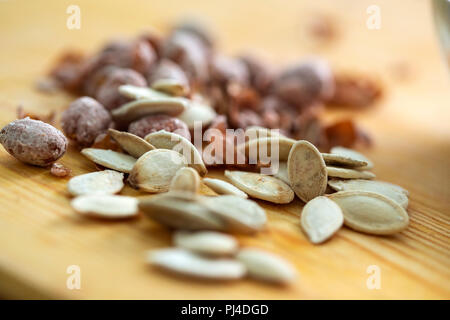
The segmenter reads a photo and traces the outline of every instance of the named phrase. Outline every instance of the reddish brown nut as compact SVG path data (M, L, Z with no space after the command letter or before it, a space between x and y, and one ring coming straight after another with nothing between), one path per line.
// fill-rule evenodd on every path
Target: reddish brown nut
M236 82L242 85L249 85L249 72L246 65L240 60L225 56L226 55L217 54L212 58L211 69L211 80L222 84L226 84L232 82Z
M190 34L198 38L206 47L211 48L214 46L214 36L208 31L212 28L203 22L197 19L190 18L183 21L174 27L174 32L185 32Z
M325 61L314 59L305 62L301 64L287 69L274 81L273 88L274 93L285 101L294 105L300 108L304 107L332 96L334 89L334 81L332 72L328 65Z
M64 155L68 142L64 134L54 127L42 121L26 118L13 121L4 127L0 132L0 142L9 153L17 159L23 162L34 165L43 167L49 165Z
M239 58L246 66L248 70L250 79L250 84L258 91L263 94L267 93L274 80L275 76L275 72L270 68L268 64L261 61L255 57L250 55L244 55Z
M149 74L148 81L151 86L155 81L163 79L167 79L176 80L180 84L185 87L185 93L187 94L190 90L189 86L189 82L187 77L183 70L175 63L167 59L162 59L159 63Z
M108 129L112 122L111 116L103 106L95 100L89 97L81 97L70 104L69 108L62 113L61 122L62 129L67 136L77 142L79 146L86 147L91 146L96 137Z
M117 108L123 104L130 101L130 100L119 93L118 88L122 85L128 84L140 87L144 87L147 86L147 82L143 76L137 72L131 69L116 68L105 75L104 82L100 85L95 94L96 100L103 105L106 109L111 110Z
M71 170L63 165L59 163L53 163L51 167L50 172L51 174L57 177L65 177L71 175Z
M182 121L176 118L165 115L152 115L133 122L129 125L128 132L132 133L143 138L150 133L156 132L162 130L170 132L174 132L190 140L191 136L187 125Z
M83 66L85 58L81 53L73 51L67 51L60 56L54 66L51 70L49 75L59 86L67 90L71 90L75 91L79 89L82 79L82 74Z
M347 76L337 76L335 82L336 89L333 96L331 97L330 102L338 106L358 108L363 108L372 105L377 99L381 97L382 91L380 85L376 82L368 78L353 76Z

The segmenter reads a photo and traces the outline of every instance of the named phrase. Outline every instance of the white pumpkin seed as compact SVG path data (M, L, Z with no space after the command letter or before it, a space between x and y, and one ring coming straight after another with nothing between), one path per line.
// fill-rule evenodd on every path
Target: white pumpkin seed
M182 231L178 231L174 233L174 244L179 247L201 254L212 255L218 256L223 255L232 255L238 250L238 241L233 237L223 233L211 231L190 232Z
M200 178L196 170L189 167L180 168L172 179L169 189L171 191L175 190L178 191L185 191L193 193L197 193L199 189L200 185Z
M224 221L228 231L243 233L253 233L263 229L267 221L266 213L256 202L236 196L230 195L223 195L225 196L207 197L201 198L201 202L204 203L209 210L214 213Z
M368 163L365 161L359 159L353 158L347 155L343 155L330 153L322 153L322 156L324 160L327 165L338 166L349 167L354 168L363 167L367 167Z
M161 268L184 275L213 280L230 280L242 278L246 272L245 266L237 260L225 258L215 259L210 259L180 248L169 248L150 251L148 254L148 262Z
M132 156L137 159L145 153L156 148L140 137L135 135L128 132L116 131L118 130L110 129L108 131L110 136L119 144L122 149Z
M188 88L185 83L183 83L175 79L165 78L161 79L158 79L151 83L151 87L156 90L170 95L173 96L183 96L188 92Z
M329 195L329 198L337 203L340 207L344 215L344 224L349 227L357 231L371 234L384 235L388 235L397 233L403 230L408 226L409 220L407 212L399 205L392 200L382 195L373 192L353 191L343 191Z
M245 199L249 196L244 192L237 188L233 185L225 181L219 179L205 178L202 181L210 188L217 193L221 195L234 195Z
M369 171L363 171L345 168L327 166L326 168L328 176L331 177L341 178L346 179L372 179L376 177L375 174Z
M138 214L138 200L135 198L126 196L108 195L84 195L73 199L71 202L71 206L79 213L91 216L108 219L120 219L133 217Z
M279 135L281 136L274 136L262 138L252 139L247 141L243 144L237 146L237 151L245 154L251 162L255 163L259 161L265 162L266 159L262 159L262 157L268 157L272 162L277 155L279 161L285 161L288 159L289 153L291 149L295 142L295 140L286 137ZM277 154L272 155L272 147Z
M300 140L295 143L290 152L287 163L287 167L290 184L296 195L302 200L306 202L316 197L324 194L327 186L327 172L325 163L320 153L315 146L308 142L303 140Z
M280 133L276 130L258 126L250 126L245 129L245 133L246 137L250 140L255 139L269 137L281 137L279 136L286 137Z
M194 123L201 123L203 127L207 126L215 119L217 115L213 108L206 104L201 103L196 101L191 101L189 107L187 107L185 111L179 115L177 117L181 120L186 123L189 129L194 130Z
M286 284L294 282L296 278L296 270L289 262L274 254L255 248L243 248L237 255L237 259L245 265L248 271L249 276L253 278L275 283Z
M153 99L166 98L170 98L170 96L158 91L151 89L147 87L139 87L131 85L121 85L118 90L120 94L128 98L136 100L143 99Z
M118 171L126 173L130 173L137 160L132 156L110 150L101 149L93 148L85 148L80 152L85 156L92 161L104 167Z
M187 192L180 193L172 190L171 192L147 198L140 198L139 205L140 210L153 220L176 229L189 230L225 230L223 221L215 214L210 211L202 202L198 201L196 196Z
M350 180L333 180L328 180L328 185L333 189L337 191L365 191L377 193L385 196L391 199L397 203L401 206L406 209L408 205L408 191L399 186L386 182L381 181L367 180L358 179Z
M193 168L197 170L202 177L207 174L207 170L200 153L196 148L190 141L183 137L175 133L163 130L148 134L145 138L145 140L157 148L162 149L167 149L176 151L183 155L187 159L187 163Z
M301 225L303 229L312 243L317 244L324 242L340 229L343 224L344 220L342 211L336 203L324 196L319 196L308 202L303 208L301 216Z
M146 153L137 160L130 173L128 180L132 187L149 192L164 192L168 191L171 182L178 170L186 166L186 159L179 153L171 150L161 149L155 149Z
M180 98L168 97L160 97L162 98L146 99L142 99L131 101L112 111L111 113L114 119L122 123L128 123L143 117L156 114L167 114L173 116L181 114L188 106L188 100Z
M124 176L123 173L111 170L105 170L101 171L95 172L79 175L70 179L68 183L68 190L71 195L76 196L84 195L101 194L114 194L119 192L124 186L123 180Z
M273 174L273 176L281 180L287 184L290 185L289 177L287 167L287 162L285 161L281 161L283 162L279 162L278 169L278 171L277 172Z
M225 170L225 176L230 180L232 184L252 197L271 202L281 204L290 203L294 198L294 193L290 186L279 179L270 176L257 173L238 171L231 171Z
M332 148L330 151L332 154L336 154L340 155L354 159L363 161L367 163L367 165L363 167L361 167L361 169L366 170L372 169L374 166L373 162L366 157L360 153L354 150L343 147L337 146Z

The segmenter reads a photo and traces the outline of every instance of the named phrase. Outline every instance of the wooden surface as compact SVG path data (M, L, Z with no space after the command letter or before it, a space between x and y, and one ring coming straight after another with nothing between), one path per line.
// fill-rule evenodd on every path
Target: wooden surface
M376 145L365 153L377 164L374 170L379 179L399 184L410 191L410 227L397 236L379 237L360 234L344 228L330 241L320 246L311 245L300 230L301 201L297 200L283 208L262 203L269 216L268 230L253 237L239 237L241 244L258 246L280 254L294 263L300 275L298 282L288 288L279 288L248 280L231 283L198 282L168 276L149 267L143 262L146 249L170 246L170 234L167 229L144 218L126 222L107 223L79 218L70 208L65 179L52 178L48 170L27 166L18 162L2 149L0 153L0 298L62 298L237 299L388 298L450 299L450 245L449 241L450 207L450 96L448 73L440 54L428 1L376 1L381 9L382 24L380 30L368 30L366 8L374 1L312 1L308 3L286 0L206 1L75 1L81 8L82 21L81 30L66 30L66 8L72 1L0 1L0 126L14 119L18 103L33 112L62 111L73 98L61 93L46 95L34 91L34 81L45 72L61 49L69 46L92 51L111 36L134 34L150 25L165 31L170 23L187 13L201 15L214 25L220 38L221 50L231 53L255 48L274 63L283 64L311 54L319 54L329 59L335 68L372 73L380 78L385 86L385 98L375 109L357 114L358 121L371 132ZM332 43L321 45L311 43L305 35L303 26L308 16L318 12L330 15L338 26L338 37ZM76 175L94 170L94 166L72 148L61 161ZM78 264L81 268L81 290L67 290L66 267ZM378 265L381 270L381 290L369 290L366 286L368 265ZM400 65L409 72L401 79L392 70ZM334 112L330 117L346 116L344 112ZM138 194L128 187L124 194ZM221 172L212 172L210 176L220 176Z

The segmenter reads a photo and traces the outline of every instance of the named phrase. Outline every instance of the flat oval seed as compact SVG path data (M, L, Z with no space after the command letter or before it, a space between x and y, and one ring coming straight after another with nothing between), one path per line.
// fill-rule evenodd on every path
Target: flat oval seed
M136 100L141 99L153 99L166 98L170 98L170 96L158 91L151 89L147 87L139 87L131 85L121 85L118 90L120 94L128 98Z
M178 170L186 166L186 159L179 153L171 150L161 149L155 149L146 153L137 160L130 173L128 180L132 187L149 192L164 192L168 191L171 182Z
M294 198L294 193L289 185L278 179L271 176L256 173L240 171L231 171L225 170L225 176L230 180L232 184L252 197L279 204L290 203Z
M225 224L228 231L250 234L263 229L267 221L266 213L256 202L231 195L224 195L226 196L207 197L203 197L201 201L204 203L209 210L218 216Z
M124 176L123 173L111 170L105 170L103 171L93 172L77 176L70 179L68 183L68 190L71 195L76 196L84 195L101 194L114 194L119 192L124 186L123 180Z
M279 130L266 128L265 127L255 126L251 126L246 128L245 132L245 136L250 140L261 138L270 137L277 137L281 136L286 137L280 133L279 134Z
M85 148L80 152L85 156L92 161L103 166L104 167L118 171L126 173L130 173L137 160L133 157L128 155L110 150L101 149L93 148Z
M373 162L366 157L360 153L354 150L338 146L334 147L329 151L333 154L336 154L355 159L363 161L367 163L366 167L361 167L361 169L366 169L368 170L373 168L374 167Z
M409 220L407 212L399 205L392 200L386 197L376 193L359 191L342 191L328 196L329 198L337 203L340 207L344 215L344 224L349 227L357 231L371 234L384 235L388 235L397 233L403 230L408 226Z
M370 180L355 179L353 180L329 180L328 185L333 189L337 191L365 191L377 193L385 196L391 199L397 203L401 206L406 209L408 205L408 191L399 186L387 182Z
M234 195L245 199L249 196L244 192L237 188L233 185L225 181L219 179L205 178L201 181L210 188L217 193L223 195Z
M328 176L331 177L341 178L346 179L372 179L376 177L375 174L369 171L362 171L351 169L328 166L326 168Z
M128 132L123 132L112 129L109 129L108 132L111 137L119 144L122 149L132 156L137 159L145 153L156 148L140 137L135 135Z
M277 172L273 174L273 176L281 180L289 185L290 184L288 172L287 167L287 162L285 161L281 161L283 162L279 162L278 170Z
M161 92L168 94L172 96L182 96L186 94L189 90L188 86L186 84L179 81L175 79L165 78L163 79L159 79L152 82L151 85L152 88Z
M176 151L183 155L186 158L189 165L190 166L198 171L201 176L206 175L207 171L206 167L204 163L201 155L197 149L190 141L183 137L175 133L163 130L148 134L145 138L145 140L157 148L162 149L167 149Z
M260 161L264 163L268 160L273 161L277 160L281 161L285 161L288 159L289 153L291 149L295 142L295 140L280 135L278 136L274 136L262 138L252 139L237 147L237 152L245 152L245 155L253 162ZM267 157L267 160L262 158Z
M95 217L110 219L120 219L133 217L138 214L138 200L135 198L126 196L108 195L84 195L76 198L71 201L72 207L79 213Z
M258 279L274 283L285 284L294 282L296 278L296 272L294 268L290 263L278 256L262 250L250 248L243 248L237 255L237 259L245 265L248 271L249 276Z
M303 208L301 216L301 224L303 229L312 243L317 244L324 242L340 229L343 224L344 220L342 211L336 203L324 196L319 196L308 202Z
M194 129L194 125L196 122L201 124L203 127L207 126L215 119L217 115L213 108L207 105L204 105L197 102L192 101L185 111L178 116L177 117L185 123L186 123L189 129Z
M197 193L199 189L200 185L200 178L196 170L189 167L180 168L172 179L169 189L171 191L185 191L193 193Z
M326 153L322 153L322 156L326 164L329 165L348 167L355 167L353 168L361 167L365 167L369 164L367 162L359 159L353 158L347 155L346 156L338 154Z
M236 239L229 235L222 233L211 231L192 232L178 231L174 235L174 244L179 247L201 254L214 255L230 255L235 253L238 248L238 243Z
M189 276L214 280L230 280L242 278L246 272L245 266L237 260L221 258L222 259L209 259L196 254L184 249L178 248L169 248L167 249L162 249L149 252L147 259L149 263L170 271Z
M320 153L315 146L308 142L303 140L300 140L295 143L290 152L287 163L287 167L290 184L296 195L302 200L306 202L316 197L324 194L327 186L327 172L325 163Z

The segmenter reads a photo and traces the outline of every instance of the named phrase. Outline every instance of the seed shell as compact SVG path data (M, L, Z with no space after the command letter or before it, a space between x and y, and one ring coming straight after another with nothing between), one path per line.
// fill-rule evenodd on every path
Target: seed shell
M367 167L368 163L365 161L359 159L353 158L347 155L343 155L330 153L322 153L322 156L324 160L327 165L338 166L357 168L360 167Z
M156 148L140 137L135 135L128 132L117 131L113 129L109 129L108 131L110 135L120 146L124 150L133 157L137 159L145 153Z
M345 168L327 166L326 168L328 176L331 177L347 179L372 179L376 177L375 174L369 171L363 171Z
M206 185L214 191L219 194L224 195L234 195L245 199L249 196L244 192L237 188L233 185L225 181L219 179L205 178L201 181Z
M138 214L138 200L134 197L111 195L85 195L74 198L71 202L71 205L78 213L90 216L108 219L120 219L133 217Z
M333 154L337 154L340 155L354 159L360 160L365 162L368 164L364 167L361 167L361 169L366 170L372 169L374 166L373 162L366 157L360 153L354 150L343 147L337 146L332 148L330 152Z
M102 149L92 148L85 148L80 152L85 156L92 161L104 167L118 171L126 173L130 173L137 160L132 156L121 153L115 151Z
M197 193L200 187L200 178L196 170L192 168L188 167L180 168L172 179L169 189L171 191L175 190L178 191L185 191L193 193Z
M238 250L238 241L233 237L223 233L212 231L187 232L185 231L177 231L174 235L174 244L179 247L201 254L218 256L223 255L232 255Z
M101 171L95 172L79 175L70 179L68 183L68 190L71 195L75 196L97 194L114 194L119 192L124 186L123 180L124 176L123 173L111 170L105 170Z

